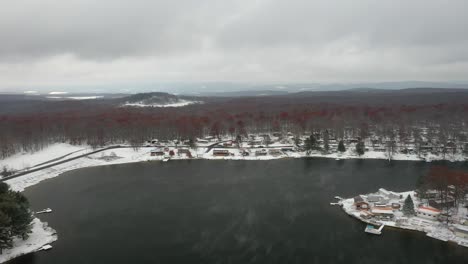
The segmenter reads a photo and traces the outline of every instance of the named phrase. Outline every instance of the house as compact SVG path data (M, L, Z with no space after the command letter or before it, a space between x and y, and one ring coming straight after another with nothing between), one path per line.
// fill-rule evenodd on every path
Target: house
M369 204L365 201L364 200L361 196L358 196L354 197L354 204L357 210L368 210L370 208Z
M380 195L374 195L372 194L368 196L367 199L368 202L373 202L371 203L378 202L379 202L384 198Z
M387 190L383 188L380 188L378 191L379 194L387 198L392 199L401 199L400 195L397 194L393 192Z
M232 147L233 143L232 141L228 141L224 143L223 142L223 146L228 147Z
M433 220L437 220L441 212L441 210L428 206L421 206L417 208L416 213L417 216L423 218Z
M397 210L399 210L401 208L401 204L397 203L392 203L391 205L392 209Z
M214 149L213 152L213 156L229 156L230 154L230 152L228 150L224 149Z
M357 210L368 210L370 209L370 205L367 202L363 201L359 201L361 202L357 202L353 204L355 205Z
M153 156L163 156L164 154L164 153L163 149L159 148L155 149L154 149L150 151L150 155Z
M456 224L452 225L454 226L454 234L458 237L459 237L463 238L468 239L468 221L464 223L466 224L464 225Z
M181 148L182 149L178 149L178 152L177 150L179 156L183 155L184 153L187 157L191 158L192 156L192 155L189 149Z
M283 154L281 151L282 150L276 149L271 149L268 151L269 155L275 156L279 156Z
M360 217L364 219L369 219L373 217L374 216L371 212L364 210L360 212Z
M354 202L355 204L359 202L363 202L365 200L359 195L357 196L356 196L352 199L354 199Z
M371 209L371 213L374 215L379 217L382 218L392 219L394 217L394 213L392 208L390 207L375 207Z
M447 200L444 201L440 199L429 199L428 202L431 207L441 210L445 208L447 208L454 207L455 203L453 198L448 197Z
M281 151L286 152L291 151L289 152L294 152L294 147L292 146L283 146L282 148L281 146Z

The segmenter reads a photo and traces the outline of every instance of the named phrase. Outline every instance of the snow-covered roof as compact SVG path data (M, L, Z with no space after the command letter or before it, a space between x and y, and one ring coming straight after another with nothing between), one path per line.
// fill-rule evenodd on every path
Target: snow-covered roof
M454 227L459 231L461 231L465 233L468 233L468 226L456 224L454 224Z
M431 207L427 206L420 206L418 209L419 212L429 214L440 214L441 212L441 210Z
M371 212L375 214L393 214L393 210L392 208L384 207L382 208L372 208Z

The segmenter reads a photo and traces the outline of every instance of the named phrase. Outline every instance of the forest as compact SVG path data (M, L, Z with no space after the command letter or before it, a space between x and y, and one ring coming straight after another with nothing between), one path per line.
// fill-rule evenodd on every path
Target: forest
M357 138L361 140L378 138L402 142L413 142L431 141L434 145L460 149L466 148L467 139L468 103L468 92L459 90L445 91L425 89L373 92L358 91L302 93L277 96L227 98L198 98L204 103L180 107L123 107L119 104L125 99L111 100L60 101L30 101L26 100L2 101L0 108L0 158L4 158L20 152L37 151L57 142L66 142L76 145L86 144L96 147L112 144L128 143L138 145L149 139L156 138L161 140L174 139L192 139L209 135L216 136L222 135L241 136L258 133L291 133L298 135L314 133L320 136L326 132L336 139ZM12 111L19 105L29 105L20 111Z

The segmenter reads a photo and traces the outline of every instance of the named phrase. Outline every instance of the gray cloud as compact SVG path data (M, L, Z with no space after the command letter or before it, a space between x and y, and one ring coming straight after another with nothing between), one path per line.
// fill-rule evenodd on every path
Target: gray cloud
M0 87L57 84L72 82L87 84L117 82L138 82L166 80L189 81L211 80L232 81L369 81L413 79L450 81L464 79L468 68L468 15L468 2L464 0L398 0L388 1L360 0L352 1L324 0L241 0L237 1L217 0L179 0L175 1L139 0L68 0L19 0L8 3L0 9L0 76Z

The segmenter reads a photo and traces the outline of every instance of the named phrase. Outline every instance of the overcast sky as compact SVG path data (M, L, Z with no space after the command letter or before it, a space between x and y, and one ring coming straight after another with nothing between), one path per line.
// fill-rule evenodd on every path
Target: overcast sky
M0 92L20 87L25 89L44 86L91 85L127 84L175 81L307 82L358 82L412 80L433 81L453 81L466 80L468 71L468 0L462 0L317 0L170 0L14 0L4 4L0 10Z

